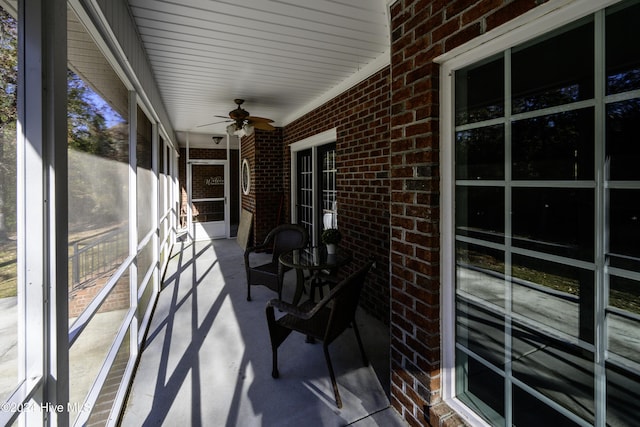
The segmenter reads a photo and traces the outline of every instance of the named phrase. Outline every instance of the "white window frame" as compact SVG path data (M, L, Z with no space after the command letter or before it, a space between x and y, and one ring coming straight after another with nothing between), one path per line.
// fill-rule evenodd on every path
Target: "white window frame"
M297 189L297 152L308 149L312 149L312 164L317 166L317 155L318 147L330 143L337 142L337 128L334 128L295 142L290 145L291 155L291 171L290 175L291 179L291 185L290 189L291 199L291 214L292 222L297 222L297 210L296 208L298 200ZM312 195L312 208L315 215L322 206L318 206L317 187L314 180ZM309 236L312 242L319 242L320 235L318 237L315 226L313 229L313 236ZM314 168L314 174L317 173L315 166Z
M440 63L440 163L442 172L440 189L441 197L441 281L441 353L442 399L464 419L472 425L483 426L489 425L455 396L455 280L455 232L454 228L455 208L454 189L455 185L454 152L455 148L454 127L454 103L455 97L453 76L455 71L562 27L581 18L617 3L623 0L590 0L576 1L564 0L544 4L481 36L436 58L433 62Z

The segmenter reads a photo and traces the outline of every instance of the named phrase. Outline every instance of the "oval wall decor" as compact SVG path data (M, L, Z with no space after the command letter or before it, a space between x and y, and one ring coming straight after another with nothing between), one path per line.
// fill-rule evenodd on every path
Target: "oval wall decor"
M248 195L250 190L250 179L251 181L249 162L248 164L248 159L245 158L242 163L241 172L241 184L242 190L244 195Z

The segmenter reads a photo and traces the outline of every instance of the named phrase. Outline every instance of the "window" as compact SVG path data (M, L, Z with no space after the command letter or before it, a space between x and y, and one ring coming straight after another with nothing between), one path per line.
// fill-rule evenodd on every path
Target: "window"
M98 32L79 3L69 4L56 0L22 2L0 1L0 88L0 117L0 246L2 253L0 284L0 309L3 313L3 338L0 347L0 404L0 425L104 425L107 419L115 420L122 406L142 336L149 319L158 277L158 255L162 250L167 257L171 241L175 239L177 154L167 139L161 145L164 153L157 152L159 132L166 138L167 133L160 125L136 116L135 100L142 97L128 88L113 52L99 49L111 43L95 42ZM160 249L157 225L160 214L165 220L163 245ZM130 153L137 148L140 162L137 166ZM162 195L157 197L158 181L164 182ZM65 410L29 410L56 406ZM130 129L137 129L140 139L130 136ZM144 112L153 111L145 103Z
M129 92L75 13L69 8L67 26L68 60L69 64L67 113L69 126L68 137L68 207L69 251L69 324L74 332L69 351L69 371L71 422L99 422L104 416L99 408L110 408L123 376L130 350L125 323L129 313L130 303L130 273L128 268L121 268L129 257L129 205L130 201L129 170ZM94 383L101 373L107 377L106 384ZM106 362L86 364L88 356ZM85 408L77 402L88 402ZM114 342L119 344L114 353ZM95 397L88 397L93 392Z
M335 144L327 144L318 148L318 155L320 163L319 172L321 175L320 190L321 192L320 199L322 210L321 212L322 216L322 230L332 228L337 228L337 200L336 177L337 173L336 160L336 153Z
M640 46L625 41L640 39L640 3L629 1L595 13L538 38L530 40L492 56L453 68L452 170L453 238L449 249L456 259L452 269L455 342L448 343L456 371L450 394L492 425L634 425L640 410L640 234L640 146L638 139L640 116Z
M312 244L319 245L321 232L327 228L338 228L338 212L336 179L337 175L336 156L335 130L331 130L297 142L291 145L292 155L292 205L294 221L307 228Z

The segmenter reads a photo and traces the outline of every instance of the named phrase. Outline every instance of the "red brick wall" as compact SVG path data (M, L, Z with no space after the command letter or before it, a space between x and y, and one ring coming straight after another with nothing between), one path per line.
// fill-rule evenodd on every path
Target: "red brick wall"
M256 183L255 164L256 160L255 153L255 133L248 137L243 137L241 140L241 162L247 159L249 165L251 181L250 182L250 189L248 195L242 194L241 197L241 205L243 209L255 214L256 206L256 202L255 181Z
M391 166L390 170L391 190L391 260L392 404L411 425L455 426L463 424L460 418L441 402L440 315L439 239L440 215L439 192L439 70L433 58L462 44L542 3L538 0L481 0L477 1L399 0L391 6Z
M69 291L68 309L70 318L78 317L86 308L105 285L113 272L113 270L94 280L88 281L80 286L75 287ZM98 313L110 312L110 311L127 309L130 305L129 279L125 277L118 282L115 286L99 309Z
M253 242L263 242L267 234L278 225L285 222L283 199L284 192L283 173L282 129L277 127L275 131L265 131L256 129L254 134L248 137L243 137L241 147L242 159L246 158L249 162L251 177L250 191L248 195L242 195L242 208L254 213Z
M330 129L337 128L336 154L337 170L338 226L344 235L341 245L351 250L356 258L349 268L345 269L345 274L360 265L370 256L375 257L377 264L363 293L361 303L366 310L385 322L389 321L389 176L389 69L386 68L285 127L284 132L284 160L283 165L287 218L290 218L290 144Z

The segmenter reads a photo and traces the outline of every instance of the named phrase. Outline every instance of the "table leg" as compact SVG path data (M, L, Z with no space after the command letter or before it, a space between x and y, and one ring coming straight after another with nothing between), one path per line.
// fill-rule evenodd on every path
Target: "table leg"
M296 268L296 288L293 300L293 305L298 305L304 291L304 284L305 280L304 276L304 272L302 269Z

